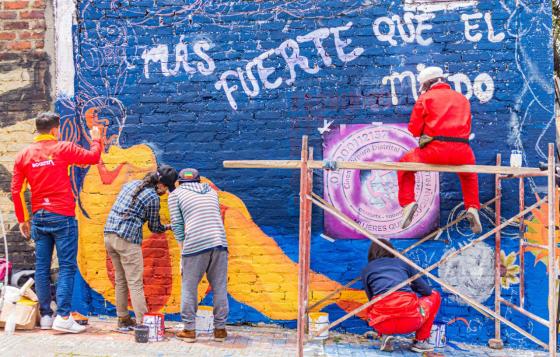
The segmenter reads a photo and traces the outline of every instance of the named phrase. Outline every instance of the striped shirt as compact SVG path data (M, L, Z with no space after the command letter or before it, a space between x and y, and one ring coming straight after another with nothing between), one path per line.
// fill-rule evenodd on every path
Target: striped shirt
M190 182L182 184L169 195L168 202L172 228L176 239L183 242L183 248L182 255L187 256L199 254L214 248L220 248L227 249L227 243L225 231L221 215L218 197L217 193L207 184L194 182Z
M141 185L142 181L137 180L124 184L108 216L103 233L112 233L134 244L142 244L142 227L145 222L148 222L148 228L155 233L162 233L166 231L166 227L160 222L160 199L154 188L146 188L139 193L134 203L132 203L132 197L136 189Z

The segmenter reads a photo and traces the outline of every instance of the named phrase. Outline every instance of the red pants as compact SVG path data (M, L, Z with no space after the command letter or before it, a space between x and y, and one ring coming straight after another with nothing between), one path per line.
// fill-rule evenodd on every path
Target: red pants
M399 162L411 162L432 164L453 165L471 165L475 164L475 156L470 146L465 143L461 143L435 141L422 148L415 148L404 155ZM461 184L464 201L465 209L472 207L480 209L478 182L478 177L476 173L458 173ZM415 172L409 171L398 171L398 178L399 193L398 197L400 206L403 207L415 201Z
M374 325L373 327L380 335L389 335L406 334L414 332L416 340L421 341L428 339L430 336L432 326L440 306L441 300L440 294L437 291L433 290L431 296L423 297L418 299L418 307L424 311L423 315L418 317L408 317L402 318L396 317L385 320L384 321ZM394 310L391 314L395 314Z

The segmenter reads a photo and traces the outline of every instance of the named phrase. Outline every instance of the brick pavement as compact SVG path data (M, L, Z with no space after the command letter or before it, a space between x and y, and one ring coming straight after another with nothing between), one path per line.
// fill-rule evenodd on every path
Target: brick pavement
M174 337L172 331L177 328L178 323L168 323L169 330L166 335L166 340L158 343L141 344L135 343L132 333L121 333L114 330L115 320L91 320L91 325L86 333L78 335L61 334L54 331L18 331L12 336L0 335L0 357L33 357L37 356L54 357L151 356L155 357L172 356L231 356L240 357L244 356L291 357L295 355L295 331L271 326L250 327L246 326L228 326L230 335L224 343L212 342L209 336L200 336L196 343L188 344ZM334 333L326 343L317 342L307 343L305 351L306 356L354 357L377 356L420 356L407 350L408 343L406 339L399 340L396 351L392 354L379 352L378 342L358 335L347 335ZM444 356L486 356L499 357L503 356L514 357L546 356L546 353L526 350L513 350L493 351L485 347L462 344L454 344L427 355L427 357Z

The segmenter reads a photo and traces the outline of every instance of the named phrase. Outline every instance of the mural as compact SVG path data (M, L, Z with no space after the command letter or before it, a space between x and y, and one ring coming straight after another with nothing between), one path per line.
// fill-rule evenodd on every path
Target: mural
M532 218L526 221L525 222L526 228L525 237L529 243L544 245L548 245L548 204L544 204L532 211ZM526 250L534 255L535 259L535 265L542 263L548 270L548 250L535 247L527 247ZM559 199L560 191L558 191L556 195L556 202L555 206L559 211L556 212L556 219L555 226L560 227L560 219L558 216L560 212L560 197ZM556 244L560 243L560 231L556 229L555 234ZM556 256L560 256L560 248L556 247Z
M411 225L404 232L401 227L402 210L398 203L397 171L328 170L324 172L324 191L326 200L371 232L382 237L397 238L411 238L422 237L430 232L437 226L439 219L439 175L435 173L418 173L416 192L419 206ZM405 124L384 125L380 123L368 124L342 125L323 135L324 149L323 156L324 160L349 161L373 161L392 162L397 161L408 151L418 146L416 139L411 136ZM325 213L325 233L332 237L345 238L366 238L348 227L329 214Z
M506 158L512 150L522 150L525 166L534 166L545 157L547 143L553 140L552 60L550 42L551 11L543 2L509 0L481 1L361 0L320 2L315 0L281 1L193 1L185 2L90 0L75 3L66 0L58 2L57 40L70 45L57 49L57 108L63 117L64 138L88 146L87 128L102 125L105 137L102 161L97 167L72 169L72 178L79 203L80 244L79 261L82 284L76 287L76 296L84 313L111 313L113 299L112 270L101 243L104 220L123 182L141 177L162 162L178 167L197 167L219 193L230 247L229 290L232 322L271 321L293 326L296 305L297 271L298 173L287 170L225 170L221 161L237 159L298 159L302 134L309 135L318 159L328 158L327 152L345 139L336 137L338 127L363 129L379 122L396 130L406 123L418 94L417 73L425 66L441 66L453 88L469 97L473 113L473 146L479 164L493 164L498 151ZM337 226L314 210L312 249L312 303L358 275L365 262L369 242L341 229L333 235L344 238L331 243L319 237L326 224L328 233ZM179 252L172 236L145 234L144 251L146 292L150 308L176 317L180 299L178 269ZM492 304L494 247L491 240L449 261L438 274L479 301ZM414 238L457 217L463 211L459 182L444 173L430 194L430 216L401 236ZM439 319L448 323L448 338L484 343L494 324L446 294ZM473 238L464 222L444 232L445 241L428 242L408 254L417 263L426 267ZM379 182L390 189L391 183L371 173L352 176L352 192L373 190L369 199L350 201L389 215L380 205L394 208L395 201L376 195ZM358 287L346 290L320 307L335 318L365 300L365 293ZM515 239L503 239L506 296L514 299L518 286L515 279ZM542 263L527 268L527 306L546 306L546 291L529 290L546 270ZM542 212L535 212L533 220L527 223L527 240L542 239ZM494 177L480 176L482 202L494 195ZM358 318L345 321L341 330L363 332L368 326ZM529 343L504 327L504 342L517 346ZM316 190L329 197L328 176L318 176ZM503 197L503 215L512 215L516 197ZM200 300L212 294L205 280L199 287ZM527 202L542 182L530 179ZM394 243L400 250L414 241L400 238ZM483 214L486 230L491 226L493 212ZM515 226L502 237L519 237ZM532 331L534 326L523 319L519 324ZM546 340L547 335L534 327L538 336ZM168 220L164 198L161 212ZM537 262L547 258L534 251ZM399 232L391 231L389 238L399 237ZM507 182L503 192L511 192Z

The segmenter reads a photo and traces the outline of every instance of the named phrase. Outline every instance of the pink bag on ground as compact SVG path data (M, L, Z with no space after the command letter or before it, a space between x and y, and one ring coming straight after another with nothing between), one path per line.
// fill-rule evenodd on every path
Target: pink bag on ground
M9 276L11 272L12 268L12 264L11 262L7 262L5 258L0 258L0 281L3 281L7 275Z

